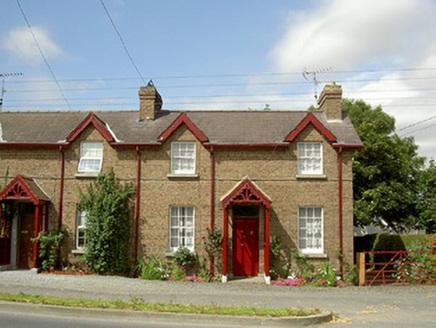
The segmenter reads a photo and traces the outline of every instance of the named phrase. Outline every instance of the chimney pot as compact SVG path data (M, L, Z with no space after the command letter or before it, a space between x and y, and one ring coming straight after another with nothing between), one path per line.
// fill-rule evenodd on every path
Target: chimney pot
M141 86L138 93L140 101L140 112L139 119L140 121L147 120L155 120L157 113L161 111L162 105L162 100L161 96L158 92L153 83L150 83L146 86Z
M330 121L335 121L342 120L342 109L341 105L342 97L342 89L340 85L338 85L334 82L328 82L324 88L318 100L319 107L325 114L326 118Z

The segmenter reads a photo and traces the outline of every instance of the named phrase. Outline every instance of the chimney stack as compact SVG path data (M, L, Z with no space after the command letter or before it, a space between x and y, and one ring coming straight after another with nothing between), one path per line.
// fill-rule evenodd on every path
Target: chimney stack
M341 105L342 97L342 89L340 85L338 85L334 82L329 82L324 88L318 100L319 109L324 112L326 117L328 121L342 121L342 109Z
M138 93L140 101L140 114L139 121L148 120L153 120L156 118L156 114L161 111L162 105L162 100L161 96L156 89L151 79L146 87L141 87Z

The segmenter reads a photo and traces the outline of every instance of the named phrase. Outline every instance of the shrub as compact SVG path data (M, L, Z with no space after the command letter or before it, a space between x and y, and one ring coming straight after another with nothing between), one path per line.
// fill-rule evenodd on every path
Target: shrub
M168 278L169 274L167 273L167 269L165 263L160 259L153 257L148 258L150 259L141 259L137 265L136 269L139 273L141 279L150 280L164 280Z
M223 242L223 235L221 231L221 230L216 227L212 228L214 229L206 228L206 236L202 237L203 241L203 245L205 250L208 254L210 256L212 256L220 252L222 248Z
M196 258L195 256L188 248L180 246L176 252L175 251L174 256L173 258L175 263L181 268L190 269L193 265Z
M48 271L58 266L58 260L61 243L65 236L63 227L60 231L52 230L46 231L48 232L43 231L38 234L37 238L32 238L32 242L36 241L38 245L38 256L42 261L41 265L43 270Z
M129 219L129 201L134 193L134 187L132 183L121 184L111 168L106 174L99 175L95 183L91 183L86 190L86 194L79 189L79 210L87 212L86 235L87 239L86 250L83 257L85 262L93 272L100 273L120 273L125 272L128 266Z

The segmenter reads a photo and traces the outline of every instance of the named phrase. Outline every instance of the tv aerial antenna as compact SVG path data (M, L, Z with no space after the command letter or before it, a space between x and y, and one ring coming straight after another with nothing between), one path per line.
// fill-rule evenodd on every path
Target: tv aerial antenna
M317 91L317 87L320 82L320 81L317 80L317 74L324 73L331 71L331 68L329 67L321 69L317 69L313 71L309 71L304 67L303 66L302 72L302 76L308 81L309 81L307 77L309 75L311 75L314 86L314 98L317 99L318 97Z
M2 80L2 84L0 98L0 112L2 109L4 93L8 91L4 88L5 84L5 80L11 77L18 76L22 76L23 74L19 72L15 72L11 73L0 73L0 79Z

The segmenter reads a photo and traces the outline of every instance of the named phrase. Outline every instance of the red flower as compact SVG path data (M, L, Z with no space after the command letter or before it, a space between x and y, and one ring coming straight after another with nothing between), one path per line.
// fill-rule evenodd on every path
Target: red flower
M208 228L207 226L206 231L209 231L209 227Z
M202 239L205 239L205 236L202 236Z

